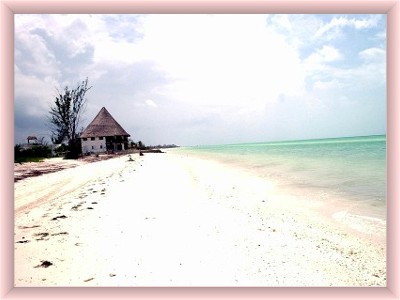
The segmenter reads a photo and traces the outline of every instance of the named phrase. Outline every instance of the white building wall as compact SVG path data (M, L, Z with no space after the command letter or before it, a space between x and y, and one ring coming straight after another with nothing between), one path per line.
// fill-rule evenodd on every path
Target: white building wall
M100 137L96 137L94 138L86 138L86 142L83 138L82 141L82 153L84 154L89 152L98 153L106 152L106 139L104 136L101 140Z

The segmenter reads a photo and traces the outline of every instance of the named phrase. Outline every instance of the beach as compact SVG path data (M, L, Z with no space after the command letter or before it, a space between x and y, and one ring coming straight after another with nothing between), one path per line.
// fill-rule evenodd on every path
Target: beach
M35 286L104 286L108 287L131 286L260 286L286 287L297 286L328 286L345 287L386 286L386 225L373 219L348 213L352 204L336 197L322 202L299 190L285 188L277 182L217 161L183 154L172 150L165 153L154 153L122 155L110 159L78 164L56 172L23 178L15 183L15 266L14 281L16 287Z

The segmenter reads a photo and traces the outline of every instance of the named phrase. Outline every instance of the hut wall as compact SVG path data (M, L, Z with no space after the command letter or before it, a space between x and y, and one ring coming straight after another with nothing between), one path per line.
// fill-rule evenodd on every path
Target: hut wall
M83 138L82 141L82 153L84 154L90 152L97 153L101 153L106 151L106 138L104 137L95 137L93 138Z

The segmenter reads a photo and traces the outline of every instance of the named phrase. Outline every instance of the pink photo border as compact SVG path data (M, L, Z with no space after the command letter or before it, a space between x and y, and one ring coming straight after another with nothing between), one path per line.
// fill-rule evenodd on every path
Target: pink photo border
M168 0L151 0L133 1L125 0L105 1L83 0L79 1L29 0L0 0L0 46L1 75L0 84L1 103L0 110L0 190L1 196L0 221L1 238L0 257L1 264L0 285L0 299L122 299L139 298L154 299L158 298L173 299L203 298L210 299L253 299L257 298L278 299L349 299L400 299L399 272L399 201L399 177L400 97L399 73L400 69L400 0L267 0L218 0L214 1ZM387 244L387 288L382 288L210 288L37 288L14 288L13 264L14 260L13 231L14 201L13 176L14 113L14 15L19 13L342 13L346 14L361 13L378 13L387 15L387 185L387 223L388 227Z

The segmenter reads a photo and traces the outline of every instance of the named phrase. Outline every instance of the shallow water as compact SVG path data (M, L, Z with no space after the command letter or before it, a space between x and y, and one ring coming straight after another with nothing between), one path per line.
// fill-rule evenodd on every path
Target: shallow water
M288 188L292 187L299 188L311 195L329 195L329 198L336 197L347 199L359 207L360 212L354 211L352 213L361 213L373 217L385 220L386 216L386 135L353 137L327 139L241 144L187 147L177 149L180 153L191 154L216 160L243 168L260 176L278 182L282 186Z

